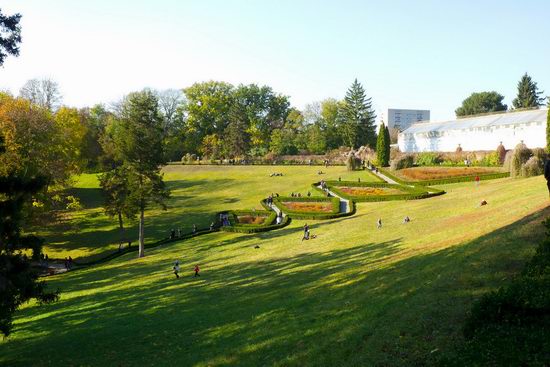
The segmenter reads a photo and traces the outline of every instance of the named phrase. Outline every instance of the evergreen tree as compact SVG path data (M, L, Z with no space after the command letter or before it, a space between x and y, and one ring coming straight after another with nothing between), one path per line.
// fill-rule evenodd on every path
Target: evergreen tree
M144 257L144 227L145 223L144 216L145 209L152 204L158 204L165 210L165 201L169 194L164 184L160 171L161 165L165 163L164 158L162 140L162 126L163 120L160 114L157 99L154 93L148 90L132 93L124 100L121 111L120 126L114 130L113 140L117 156L131 172L132 179L128 181L130 194L128 200L136 202L139 210L139 257Z
M391 146L390 148L391 142L390 132L388 127L386 124L385 129L385 150L386 166L389 165L390 160Z
M463 100L462 105L455 110L456 117L466 116L484 113L500 111L507 111L507 104L503 104L504 96L494 91L486 92L472 93L467 99Z
M550 108L548 108L547 117L546 135L547 143L547 152L550 153Z
M375 121L376 116L372 108L371 98L367 98L363 86L355 79L353 83L346 93L342 114L342 132L344 143L352 148L356 148L362 145L374 146L376 142Z
M19 56L19 45L21 42L21 28L19 23L21 18L21 14L15 14L10 16L2 14L0 10L0 66L3 65L5 59L8 55Z
M517 86L518 90L518 96L512 101L513 105L515 109L524 108L540 107L545 99L540 95L544 92L539 92L538 88L537 83L533 81L531 77L526 73L522 77Z
M31 260L39 260L42 255L42 240L32 235L21 236L24 214L23 216L24 207L30 203L33 195L45 187L46 179L42 177L23 178L13 174L0 177L0 333L7 337L11 332L13 314L20 305L33 298L37 299L39 303L45 303L52 302L58 299L58 292L53 293L45 291L45 282L38 281L38 272L32 267ZM4 153L3 139L0 139L0 154ZM26 256L25 251L31 251L31 259Z
M389 160L390 150L389 131L386 127L383 121L379 128L379 132L377 138L376 151L378 164L382 166L388 166Z

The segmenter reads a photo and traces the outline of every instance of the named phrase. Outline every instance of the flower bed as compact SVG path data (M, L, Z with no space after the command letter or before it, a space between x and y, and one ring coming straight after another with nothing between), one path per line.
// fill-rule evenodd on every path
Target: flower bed
M345 181L327 181L328 188L337 195L351 201L360 202L391 201L389 200L407 200L427 198L434 195L428 191L424 186L417 187L384 183L357 182ZM343 188L349 188L349 190L343 190Z
M274 199L275 205L286 214L297 219L326 219L339 217L347 213L340 213L340 200L336 197L311 197L303 198L283 197L279 197Z
M236 222L239 224L260 225L264 223L268 217L267 215L249 214L242 214L240 215L236 215Z
M391 178L397 182L404 185L420 185L425 186L447 184L463 182L474 181L476 176L479 176L480 180L486 180L504 178L510 176L509 172L503 172L499 169L494 168L468 167L421 167L394 171L380 168L381 173ZM441 177L421 180L413 180L406 177L407 172L403 176L402 171L413 172L412 170L424 171L424 174L418 173L408 173L410 177L412 174L414 177ZM432 176L427 171L433 172ZM446 173L448 176L444 177Z
M420 181L438 180L443 179L460 177L471 176L479 176L489 174L501 173L500 169L495 169L480 167L414 167L395 171L394 174L405 180L413 182Z

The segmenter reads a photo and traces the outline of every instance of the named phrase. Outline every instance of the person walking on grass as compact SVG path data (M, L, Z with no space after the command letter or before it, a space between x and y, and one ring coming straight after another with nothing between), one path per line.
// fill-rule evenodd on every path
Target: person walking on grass
M195 264L194 273L195 271L194 277L200 277L200 273L199 275L200 269L198 263L196 266Z
M550 159L547 159L544 166L544 176L547 182L547 187L549 191L549 195L550 193Z
M178 280L179 278L179 273L180 269L179 262L177 259L174 264L173 269L175 275Z

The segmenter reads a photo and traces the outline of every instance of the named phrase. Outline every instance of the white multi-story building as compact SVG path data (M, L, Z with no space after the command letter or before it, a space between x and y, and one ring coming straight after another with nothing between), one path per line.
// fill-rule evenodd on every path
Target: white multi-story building
M390 129L394 128L400 130L398 131L403 131L409 127L414 123L430 120L430 110L418 110L396 109L388 109L388 124L387 124Z
M470 117L447 121L437 122L415 123L398 135L398 145L401 152L431 152L435 151L446 152L455 152L459 144L464 151L495 150L501 141L506 149L512 149L522 141L530 148L542 148L546 146L546 129L547 109L532 110L491 114L480 116Z

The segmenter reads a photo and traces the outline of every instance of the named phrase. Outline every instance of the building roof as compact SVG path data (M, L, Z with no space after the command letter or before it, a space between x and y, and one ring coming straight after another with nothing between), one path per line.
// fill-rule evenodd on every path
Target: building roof
M404 134L409 134L424 133L434 131L460 130L472 128L487 127L505 125L514 125L532 122L546 122L548 109L542 107L541 109L501 113L463 118L452 120L437 122L422 122L413 124L402 132Z

